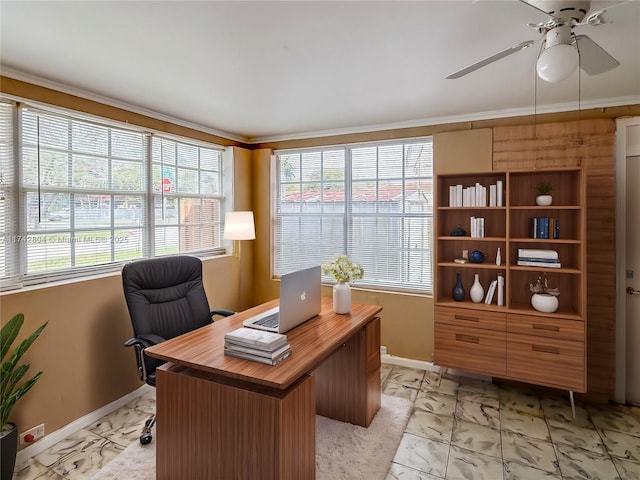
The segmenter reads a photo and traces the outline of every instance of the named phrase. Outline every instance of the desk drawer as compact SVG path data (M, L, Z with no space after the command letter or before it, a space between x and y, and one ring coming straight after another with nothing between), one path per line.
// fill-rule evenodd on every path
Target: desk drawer
M438 323L435 326L435 349L434 360L437 365L488 375L500 376L505 374L505 351L506 333L490 330L474 329Z
M509 314L507 317L507 331L511 333L517 333L525 335L532 335L538 337L544 337L584 342L585 338L585 330L583 321L562 319L525 315Z
M579 342L510 333L507 336L507 375L511 378L532 383L584 393L586 384L585 377L585 363L584 342Z
M435 323L444 323L457 326L469 328L476 328L500 331L506 331L506 313L500 313L488 311L482 311L451 307L435 306Z

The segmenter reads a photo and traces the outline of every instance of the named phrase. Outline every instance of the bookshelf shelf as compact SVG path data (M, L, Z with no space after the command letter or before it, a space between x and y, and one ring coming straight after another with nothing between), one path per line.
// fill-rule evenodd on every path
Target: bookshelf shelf
M434 291L435 313L435 363L443 366L579 392L586 392L586 248L585 175L580 168L528 171L496 171L474 174L449 174L436 176L434 197L436 202L434 225L436 236L434 248L435 268ZM502 184L502 206L453 206L455 189ZM549 287L556 287L560 290L558 311L552 313L542 313L532 309L529 285L535 284L538 278L547 279ZM471 302L468 293L477 274L486 294L491 282L500 275L504 280L503 305L496 305L497 291L491 304ZM518 265L519 250L540 251L556 256L561 268ZM448 233L459 224L469 233L471 217L484 217L484 237L452 236ZM549 206L535 206L536 186L542 182L552 183L553 204ZM480 250L486 255L485 263L457 264L454 259L462 257L462 251ZM452 290L459 274L467 296L461 303L452 299ZM533 225L540 226L542 221L558 229L534 232ZM501 250L501 265L495 265L497 248ZM533 238L546 234L553 238Z

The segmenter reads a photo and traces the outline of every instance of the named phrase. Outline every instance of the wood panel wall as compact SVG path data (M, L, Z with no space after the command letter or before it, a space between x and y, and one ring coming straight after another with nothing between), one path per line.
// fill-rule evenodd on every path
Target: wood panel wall
M584 166L587 178L587 390L589 398L599 401L606 401L613 398L615 373L615 307L616 289L615 266L615 119L597 119L523 126L495 127L493 134L493 170L513 170Z

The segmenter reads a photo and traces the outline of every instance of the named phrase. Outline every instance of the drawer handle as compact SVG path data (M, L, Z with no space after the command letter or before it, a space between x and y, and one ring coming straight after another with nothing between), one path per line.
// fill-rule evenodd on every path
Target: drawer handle
M473 317L461 315L457 315L456 313L455 318L457 320L464 320L468 321L479 322L479 317Z
M532 345L531 347L532 351L541 352L545 353L558 354L560 353L559 348L555 347L542 346L536 345Z
M456 334L456 340L464 342L471 343L479 344L479 337L476 337L468 335L460 334Z
M551 325L549 325L533 324L533 329L542 330L544 330L558 332L560 331L560 327Z

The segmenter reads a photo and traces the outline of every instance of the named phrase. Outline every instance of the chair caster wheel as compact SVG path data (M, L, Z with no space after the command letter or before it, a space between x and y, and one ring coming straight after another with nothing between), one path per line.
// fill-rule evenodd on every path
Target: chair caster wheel
M152 435L148 434L144 434L140 436L139 439L141 445L145 445L149 444L152 440Z

